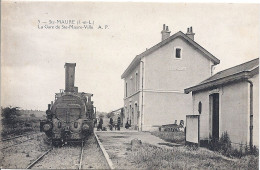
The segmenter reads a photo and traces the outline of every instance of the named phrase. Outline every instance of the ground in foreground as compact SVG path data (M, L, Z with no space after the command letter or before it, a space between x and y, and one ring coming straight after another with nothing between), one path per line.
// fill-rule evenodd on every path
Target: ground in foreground
M247 156L240 159L236 158L232 159L225 157L217 153L204 148L200 148L196 149L190 147L182 146L171 146L171 147L163 145L154 142L155 137L149 133L139 132L132 133L134 132L103 132L101 133L97 133L105 148L109 155L116 169L134 169L138 168L147 169L258 169L258 157L254 156ZM131 145L131 139L141 139L143 144L137 145Z

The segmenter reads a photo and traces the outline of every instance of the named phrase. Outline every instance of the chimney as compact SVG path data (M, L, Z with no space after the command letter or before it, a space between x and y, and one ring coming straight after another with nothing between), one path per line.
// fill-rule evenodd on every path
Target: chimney
M195 33L193 33L192 27L188 28L187 27L187 31L186 35L193 40L194 40L194 37Z
M65 67L64 65L65 69L65 92L74 92L75 90L74 84L75 80L75 71L76 63L65 63Z
M167 27L164 23L163 25L163 30L161 31L162 37L162 41L163 41L168 38L170 37L170 33L171 33L168 29L168 25Z

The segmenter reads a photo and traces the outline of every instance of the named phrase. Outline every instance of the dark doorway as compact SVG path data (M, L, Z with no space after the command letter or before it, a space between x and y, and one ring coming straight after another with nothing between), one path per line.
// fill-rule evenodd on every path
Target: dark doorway
M212 136L213 140L218 139L219 139L219 95L220 94L216 93L211 95L212 97Z

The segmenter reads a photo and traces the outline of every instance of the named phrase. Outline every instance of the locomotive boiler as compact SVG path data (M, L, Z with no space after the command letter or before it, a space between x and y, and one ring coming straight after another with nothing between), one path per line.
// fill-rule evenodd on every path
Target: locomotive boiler
M74 86L75 78L75 71L76 63L65 63L65 90L60 90L60 93L56 93L54 103L48 104L48 110L46 111L47 119L40 122L40 131L45 132L48 137L52 139L52 144L56 146L65 143L75 141L80 141L84 139L89 135L93 134L94 124L94 120L96 116L96 109L93 105L93 101L91 99L93 94L81 92L78 92L78 88Z

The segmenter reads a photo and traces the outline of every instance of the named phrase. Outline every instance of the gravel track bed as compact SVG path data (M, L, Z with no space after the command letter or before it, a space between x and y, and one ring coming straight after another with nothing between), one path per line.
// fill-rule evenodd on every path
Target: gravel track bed
M53 150L51 151L41 160L34 166L33 165L33 169L77 169L80 157L81 146L80 145L76 145L72 146L67 145L60 148L53 148Z
M36 133L38 134L34 134L31 136L27 136L15 139L14 140L1 142L1 148L15 144L28 139L31 138L31 140L25 142L5 149L1 150L0 157L0 168L7 168L5 169L16 168L23 169L27 167L28 165L49 148L48 144L46 143L46 139L45 134L41 133Z
M82 169L109 169L109 165L108 165L104 156L96 140L94 135L90 137L88 137L90 138L86 141L84 149L82 164Z
M41 160L34 166L33 165L33 169L77 169L79 165L80 156L81 150L81 144L71 144L61 147L57 148L53 148L53 150L51 151ZM82 165L81 169L109 169L109 167L104 156L95 139L94 135L88 138L85 142L83 154Z

